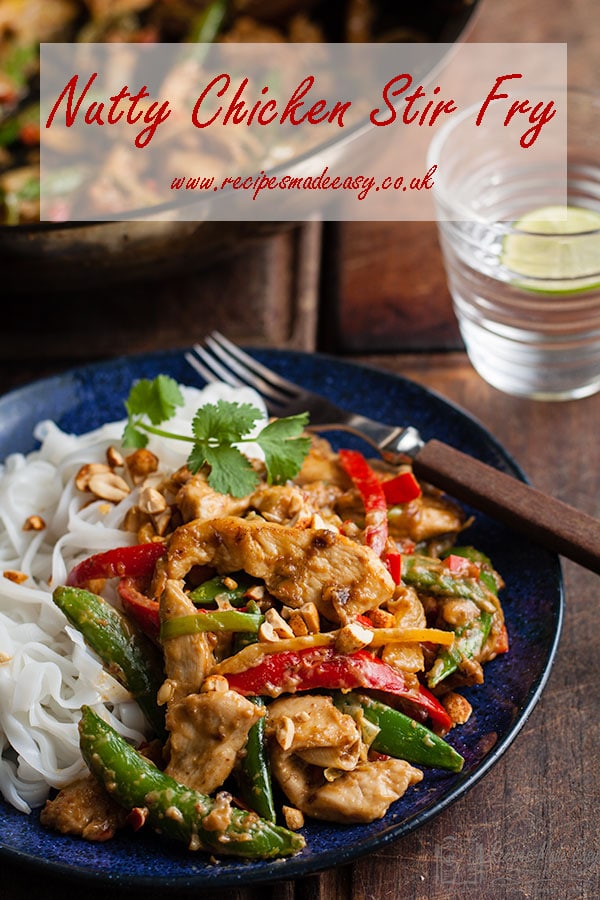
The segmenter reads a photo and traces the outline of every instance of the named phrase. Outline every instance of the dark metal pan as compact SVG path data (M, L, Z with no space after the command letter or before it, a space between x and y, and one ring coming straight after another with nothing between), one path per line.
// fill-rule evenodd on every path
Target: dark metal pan
M148 280L175 272L199 270L218 259L226 257L267 235L290 228L293 223L132 221L91 223L39 223L11 226L0 225L0 297L37 292L54 294L77 291L90 284L96 287L129 281ZM463 37L478 0L433 0L416 4L392 4L381 1L376 6L374 28L383 41L424 40L435 42L454 43ZM240 10L274 17L284 8L312 7L312 15L320 16L326 33L333 40L340 40L339 21L348 0L304 0L234 0ZM351 141L341 154L352 152Z

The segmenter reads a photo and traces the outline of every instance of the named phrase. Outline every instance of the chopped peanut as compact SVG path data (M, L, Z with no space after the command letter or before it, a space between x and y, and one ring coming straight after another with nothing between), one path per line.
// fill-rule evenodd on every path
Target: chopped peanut
M25 521L23 525L23 531L41 531L46 527L46 523L42 517L38 515L30 515Z
M320 632L320 617L316 606L312 601L305 604L299 608L298 612L304 621L308 630L309 634L315 634Z
M275 737L282 750L287 751L292 747L295 734L295 726L293 720L287 716L283 716L277 722L275 730Z
M167 504L164 495L159 491L152 487L146 487L140 492L139 508L142 513L146 513L150 515L154 515L158 513L162 513L166 508Z
M75 477L75 484L78 490L83 491L89 490L90 479L95 475L104 474L109 474L113 471L108 465L101 463L90 463L82 466L79 470Z
M124 461L123 456L115 447L111 446L107 449L106 454L107 462L111 469L124 466Z
M357 622L351 622L340 629L336 637L335 646L337 651L343 653L351 653L364 648L373 640L373 634L371 630L363 626Z
M92 492L98 498L117 503L124 499L130 492L130 488L123 478L109 470L109 473L101 473L92 475L88 483L88 490Z
M157 702L159 706L167 703L172 700L175 694L175 686L172 681L168 679L160 687L157 694Z
M136 505L127 510L124 520L124 529L129 532L136 533L148 522L148 516L142 512Z
M294 633L290 626L274 608L269 608L265 614L265 620L273 629L278 638L294 637Z
M378 608L369 611L367 615L373 624L374 627L381 628L393 628L396 624L396 620L393 614L379 608Z
M260 642L275 643L280 639L272 625L268 621L264 621L260 626L258 632L258 639Z
M2 575L9 580L17 584L21 584L25 582L28 578L27 574L16 570L5 570Z
M201 688L201 692L211 692L213 691L223 693L229 689L229 685L227 680L224 676L218 675L211 675L206 678L202 684Z
M173 516L170 509L165 509L164 512L154 516L154 526L158 536L164 536Z
M143 482L146 477L156 471L158 467L158 459L155 454L144 448L136 450L125 458L125 462L134 484L139 484Z
M303 617L297 612L295 610L289 618L288 623L295 637L304 636L308 634L308 629Z
M155 528L152 522L148 521L139 528L138 533L138 543L144 543L153 541L157 539L157 533Z
M234 579L227 575L223 580L223 586L228 590L234 590L238 587L238 583Z
M443 697L441 702L452 720L453 724L461 725L467 723L472 711L472 707L468 700L460 694L455 692L450 692Z
M145 824L149 811L147 807L134 807L127 816L127 824L132 828L134 832L137 831Z
M300 809L283 805L282 807L282 811L287 828L291 830L300 830L304 825L304 816Z

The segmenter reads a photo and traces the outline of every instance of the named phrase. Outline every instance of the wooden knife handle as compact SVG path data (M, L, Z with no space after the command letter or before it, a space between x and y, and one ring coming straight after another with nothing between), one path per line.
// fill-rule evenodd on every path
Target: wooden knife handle
M431 440L426 443L413 460L413 468L416 476L434 485L527 536L541 545L570 559L592 571L600 574L600 521L576 509L533 488L519 480L495 469L439 441Z

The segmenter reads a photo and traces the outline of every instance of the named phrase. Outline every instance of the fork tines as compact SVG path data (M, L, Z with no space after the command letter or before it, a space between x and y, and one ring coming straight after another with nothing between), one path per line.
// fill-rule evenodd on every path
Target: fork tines
M234 387L249 386L258 391L266 401L271 412L276 413L278 409L284 409L300 392L300 388L263 365L242 350L217 331L213 331L205 340L203 345L197 344L193 346L193 352L188 352L184 355L188 363L209 383L220 381Z

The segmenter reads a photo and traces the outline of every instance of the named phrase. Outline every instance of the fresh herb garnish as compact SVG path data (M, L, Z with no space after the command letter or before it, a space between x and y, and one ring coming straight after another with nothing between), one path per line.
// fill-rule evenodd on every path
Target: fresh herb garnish
M207 464L210 468L208 483L216 491L242 497L252 492L259 483L259 476L248 459L235 445L246 443L257 443L264 452L268 484L280 484L296 476L310 447L310 438L301 435L308 422L308 413L273 420L256 435L248 436L262 416L260 410L250 404L219 400L216 404L207 404L197 410L192 422L192 435L183 435L164 430L158 426L172 417L184 401L179 385L170 376L160 375L153 380L143 379L134 384L125 403L128 419L122 438L125 447L142 448L148 444L148 434L190 442L193 446L187 460L188 469L194 474Z

